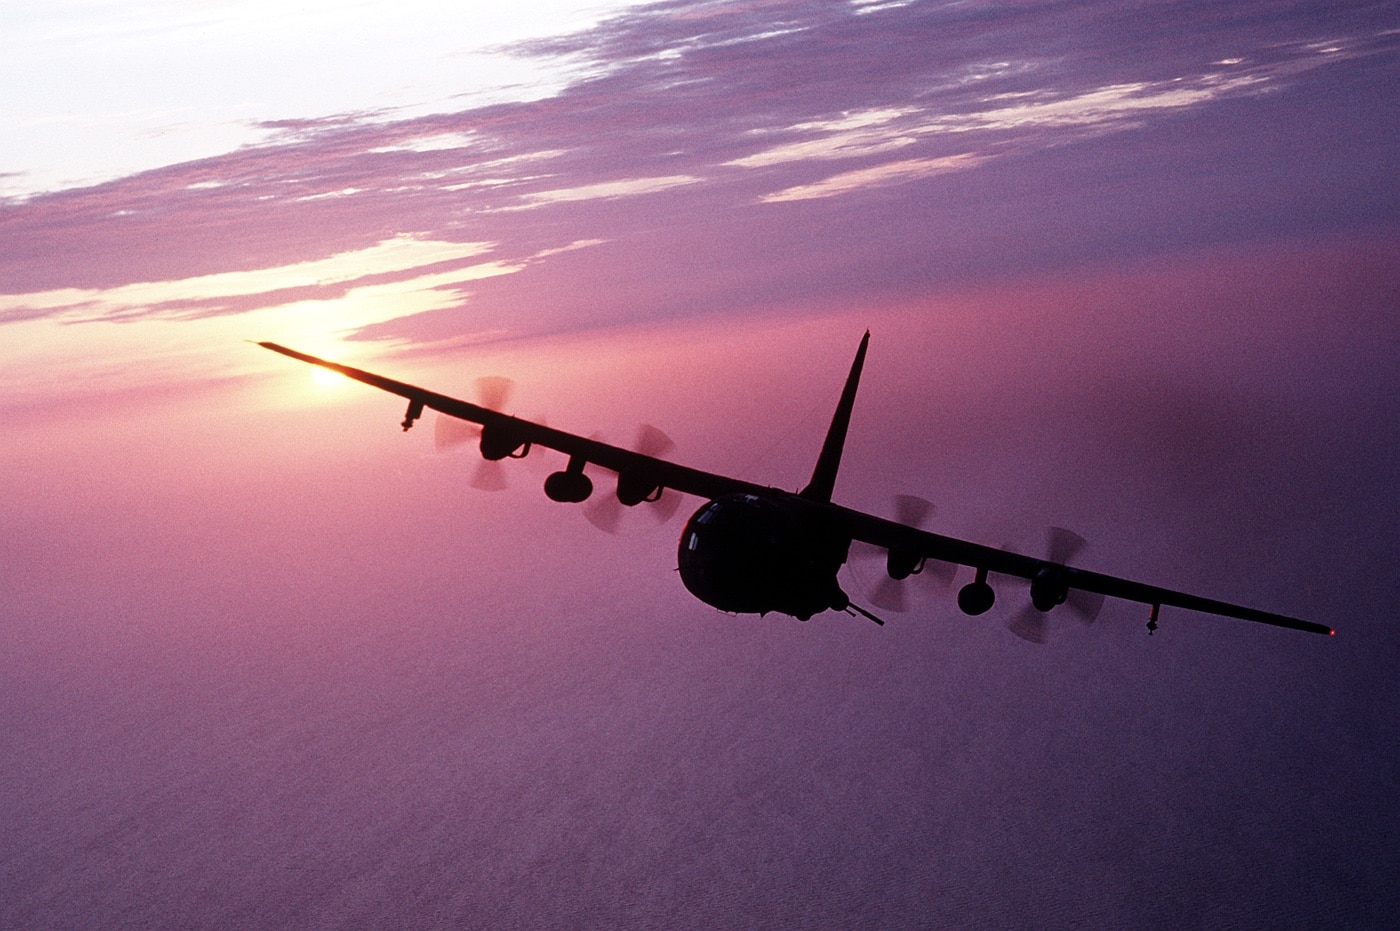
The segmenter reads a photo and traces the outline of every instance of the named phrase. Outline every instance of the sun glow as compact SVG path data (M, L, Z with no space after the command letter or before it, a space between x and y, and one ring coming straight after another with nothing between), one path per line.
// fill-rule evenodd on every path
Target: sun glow
M342 387L348 384L350 380L340 373L317 366L312 366L310 376L313 383L322 389L334 389Z

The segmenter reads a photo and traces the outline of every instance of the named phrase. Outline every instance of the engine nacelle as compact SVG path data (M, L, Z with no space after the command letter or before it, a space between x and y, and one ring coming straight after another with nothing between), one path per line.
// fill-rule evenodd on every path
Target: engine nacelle
M622 504L631 507L646 501L655 501L659 499L662 489L654 476L644 469L621 472L618 476L616 495Z
M525 442L508 423L494 422L483 425L481 433L480 450L484 459L495 461L507 458L522 458L528 451L528 446Z
M1061 567L1046 566L1037 571L1031 582L1031 602L1039 611L1046 612L1066 601L1069 587L1067 575Z
M898 547L889 549L887 556L887 571L890 578L896 580L902 580L922 570L924 559L918 552Z

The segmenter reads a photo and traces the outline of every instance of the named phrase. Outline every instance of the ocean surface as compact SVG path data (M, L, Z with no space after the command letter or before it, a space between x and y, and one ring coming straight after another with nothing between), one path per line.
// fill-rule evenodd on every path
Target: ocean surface
M952 612L879 627L833 614L809 622L728 617L686 603L675 579L634 568L569 597L503 588L424 619L397 613L392 599L347 605L303 595L296 631L225 625L211 605L199 631L88 649L4 672L4 836L0 846L0 924L7 928L720 927L1272 927L1380 924L1385 906L1376 898L1395 816L1355 802L1394 779L1311 737L1305 702L1280 702L1268 633L1230 638L1245 661L1229 664L1227 683L1193 673L1205 626L1179 624L1172 636L1066 637L1035 654L998 625L977 625ZM103 624L140 624L114 605Z
M1139 607L1111 603L1091 628L1057 617L1050 644L1036 648L1004 629L1019 592L981 620L957 613L950 592L928 592L884 627L836 613L810 620L725 616L689 598L673 569L678 524L631 523L613 537L541 497L532 480L495 496L465 487L460 460L375 451L294 474L212 477L208 492L160 493L162 474L133 461L134 487L99 479L104 463L75 460L72 475L34 476L25 492L44 519L6 516L0 662L0 928L1068 927L1382 927L1394 913L1396 749L1393 645L1359 621L1330 639L1174 612L1149 639ZM1099 551L1088 565L1126 572L1146 560L1151 540ZM842 578L857 597L878 579L879 564L854 564ZM1395 596L1375 588L1355 617L1381 617ZM1277 601L1288 569L1280 566L1277 590L1237 591L1240 600ZM1199 581L1187 563L1166 569L1183 585Z

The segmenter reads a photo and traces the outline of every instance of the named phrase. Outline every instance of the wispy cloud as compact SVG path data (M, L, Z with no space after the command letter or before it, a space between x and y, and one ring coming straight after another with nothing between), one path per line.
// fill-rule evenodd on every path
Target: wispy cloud
M731 160L725 164L746 168L765 167L801 161L853 158L882 154L913 143L917 140L899 124L918 110L914 108L870 110L841 115L829 120L798 123L778 131L781 135L800 137L795 141L788 142Z
M986 98L981 109L972 112L936 116L917 128L917 132L1007 131L1075 127L1087 129L1132 128L1154 113L1196 106L1230 95L1262 91L1272 83L1266 76L1246 74L1236 77L1209 74L1190 78L1179 78L1164 82L1137 82L1103 86L1066 96L1034 91L1000 94Z
M187 314L197 308L200 315L216 313L235 304L249 310L249 300L266 303L293 293L303 294L318 289L342 293L346 287L391 275L414 277L418 287L434 287L511 271L515 268L495 261L428 275L415 274L426 268L447 263L457 265L491 250L490 243L452 243L399 235L370 247L288 265L219 273L172 280L136 282L109 288L66 288L30 293L0 295L0 321L45 316L92 320L117 320L134 315L155 316L172 313Z
M686 175L625 179L571 187L532 192L521 196L528 206L535 206L637 196L699 183L702 179Z
M1122 83L1066 93L1054 88L986 94L970 106L960 102L955 107L940 102L845 113L824 121L809 121L761 133L791 140L730 160L727 165L745 168L768 168L792 163L878 157L924 143L937 144L946 135L984 134L986 148L1002 145L1010 134L1037 144L1062 144L1066 132L1074 131L1084 135L1135 128L1156 114L1202 105L1228 96L1261 92L1275 85L1268 76L1255 73L1232 75L1210 73L1158 82ZM926 174L899 171L895 165L935 162L939 159L904 159L889 163L891 176L922 177ZM982 159L962 162L958 167L969 167ZM763 201L788 199L769 194Z
M986 160L986 156L965 153L938 158L913 159L844 172L810 184L796 186L762 197L764 203L804 200L834 196L873 187L885 186L917 178L926 178L950 172L969 169Z

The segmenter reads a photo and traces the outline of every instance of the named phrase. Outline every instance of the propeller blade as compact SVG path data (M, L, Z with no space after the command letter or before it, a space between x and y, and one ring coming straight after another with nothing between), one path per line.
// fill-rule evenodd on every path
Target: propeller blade
M928 559L916 577L925 578L945 588L950 587L956 576L958 567L954 564L933 559Z
M654 458L662 458L675 448L675 443L668 435L653 425L644 423L640 427L634 449L641 454ZM669 489L663 489L657 500L644 502L650 514L661 524L668 522L675 514L682 502L682 494Z
M480 425L438 413L435 420L434 433L435 448L441 453L457 447L474 441L480 437Z
M1083 550L1087 543L1083 537L1065 528L1051 526L1048 533L1047 560L1064 565L1068 563Z
M508 486L502 461L496 460L490 460L482 459L474 471L469 483L474 488L485 491L504 491Z
M1065 528L1052 526L1048 529L1045 559L1065 566L1087 546L1085 538ZM1031 642L1042 643L1046 641L1049 626L1047 612L1041 612L1032 605L1028 605L1006 623L1008 628L1018 636ZM1085 623L1091 623L1095 620L1105 601L1104 595L1072 589L1068 593L1064 603L1076 617ZM1029 581L1018 577L1009 577L1008 581L1020 585L1029 585ZM1008 543L1003 549L1012 552L1018 551Z
M599 494L584 510L585 517L597 528L611 534L618 532L626 509L615 493ZM650 424L641 424L632 449L640 454L654 458L662 457L675 447L674 441L660 429ZM657 521L664 524L674 516L682 501L682 495L668 489L663 489L657 499L640 502ZM592 439L604 441L602 435L594 434Z
M927 518L934 512L935 508L933 504L927 500L917 496L900 494L894 496L897 521L908 526L921 527Z
M1106 600L1103 594L1076 589L1072 589L1068 594L1065 605L1073 610L1082 622L1087 624L1092 623L1096 620Z
M481 425L439 413L435 419L434 434L435 447L440 453L479 439L481 435ZM514 384L511 379L500 376L484 376L476 380L478 401L481 406L496 410L503 408L511 393Z
M614 494L601 494L595 496L595 500L584 508L584 515L589 522L599 529L610 534L614 534L618 531L623 514L624 507Z
M905 587L898 581L886 575L870 593L871 603L883 609L897 613L903 613L907 608L907 601L905 593Z
M440 414L435 423L435 446L441 452L466 443L479 440L482 435L481 425ZM479 405L496 411L505 406L514 384L510 379L499 376L484 376L476 380ZM482 459L475 468L469 483L475 489L492 492L504 490L509 486L502 461Z
M634 451L653 458L660 458L676 447L674 441L665 433L651 424L642 424L639 430L637 440L633 447Z
M476 380L478 392L479 405L498 412L505 406L514 387L514 383L511 379L501 376L484 376Z
M853 540L848 551L848 563L855 562L872 563L878 560L883 563L887 555L885 549L857 540Z
M683 497L680 493L666 488L659 499L653 502L648 502L648 510L659 523L664 524L673 518L682 503Z
M1029 642L1040 644L1045 644L1047 636L1047 616L1032 605L1027 605L1008 623L1008 628L1016 635Z
M870 590L870 601L877 606L891 612L901 613L908 609L907 580L896 580L890 577L882 565L880 581ZM935 511L935 506L926 499L917 496L900 494L894 496L894 508L897 522L909 526L920 528ZM932 585L943 588L951 584L957 572L957 565L930 559L909 579L922 579L921 587ZM855 560L879 560L884 563L888 554L884 549L856 542L848 554Z

